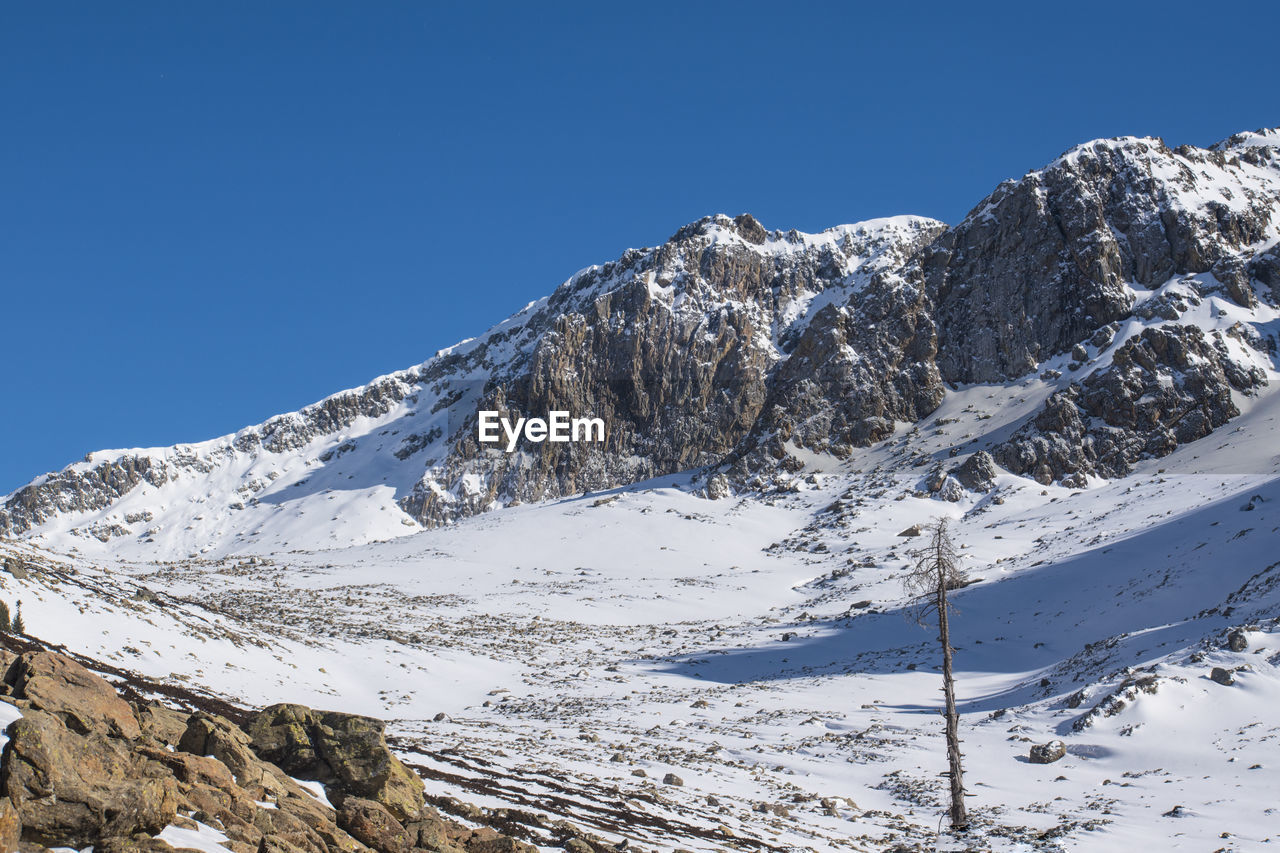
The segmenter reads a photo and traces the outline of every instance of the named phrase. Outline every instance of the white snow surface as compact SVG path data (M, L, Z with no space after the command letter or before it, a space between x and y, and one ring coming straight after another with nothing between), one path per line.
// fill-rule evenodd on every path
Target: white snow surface
M203 851L207 853L226 853L229 849L222 843L228 840L227 836L221 832L205 824L196 821L196 829L189 829L173 825L167 827L156 837L166 842L175 848L186 848Z

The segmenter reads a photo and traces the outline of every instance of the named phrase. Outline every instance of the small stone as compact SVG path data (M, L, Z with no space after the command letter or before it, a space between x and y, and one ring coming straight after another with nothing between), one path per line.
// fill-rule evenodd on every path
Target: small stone
M680 777L673 773L668 773L664 775L662 782L664 785L675 786L683 786L684 782Z
M1214 682L1224 686L1232 686L1235 682L1234 674L1231 670L1221 667L1215 667L1211 670L1210 679Z

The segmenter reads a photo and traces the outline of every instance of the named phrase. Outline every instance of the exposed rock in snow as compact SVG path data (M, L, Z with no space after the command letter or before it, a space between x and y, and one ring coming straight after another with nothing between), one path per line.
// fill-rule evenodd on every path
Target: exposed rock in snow
M1050 764L1063 758L1066 754L1066 744L1060 740L1055 740L1047 743L1034 745L1029 750L1029 761L1034 764Z
M1231 392L1252 393L1267 382L1264 370L1232 355L1228 338L1218 331L1207 336L1198 326L1170 325L1146 329L1116 349L1109 364L1062 391L1053 392L1038 415L994 451L995 460L1015 474L1028 474L1043 484L1058 481L1077 487L1085 486L1087 474L1110 478L1127 475L1139 459L1165 456L1180 445L1202 438L1240 413Z

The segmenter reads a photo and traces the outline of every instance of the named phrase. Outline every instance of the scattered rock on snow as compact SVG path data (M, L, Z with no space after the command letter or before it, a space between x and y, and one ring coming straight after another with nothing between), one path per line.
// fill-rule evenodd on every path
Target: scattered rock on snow
M1056 740L1043 744L1037 744L1030 747L1029 756L1030 762L1036 764L1048 764L1058 761L1066 755L1066 748L1064 742L1060 740Z
M1235 682L1235 678L1234 674L1231 670L1221 667L1215 667L1211 670L1210 677L1211 680L1223 686L1232 686Z
M994 488L997 469L993 458L987 451L979 450L970 456L959 466L951 472L951 476L965 488L975 492L986 492Z

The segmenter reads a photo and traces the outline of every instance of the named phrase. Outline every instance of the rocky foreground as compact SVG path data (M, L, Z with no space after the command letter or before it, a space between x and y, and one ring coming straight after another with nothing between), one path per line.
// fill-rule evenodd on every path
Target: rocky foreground
M183 849L158 836L183 828L214 839L234 853L356 853L360 851L458 853L531 853L538 848L487 825L469 826L442 815L424 796L423 782L388 750L381 720L282 703L251 714L227 705L220 714L208 709L184 710L143 698L134 685L125 687L129 700L106 680L65 655L32 647L22 652L0 649L4 675L0 698L22 715L8 726L0 767L0 851L30 853L57 848L92 849L98 853ZM613 847L562 822L545 828L568 851L584 853ZM481 822L516 825L504 810L488 811L449 800L437 804ZM192 695L197 705L219 705Z

